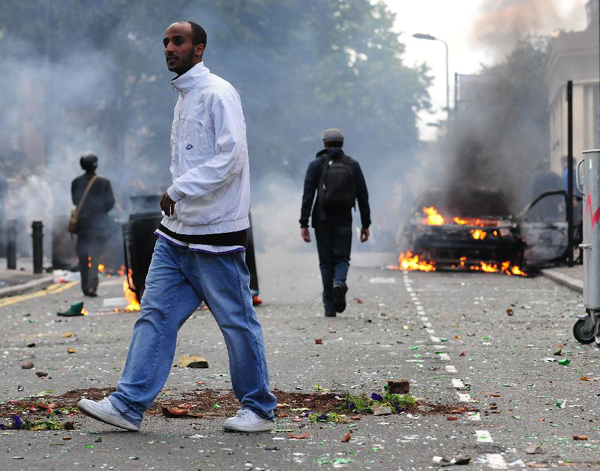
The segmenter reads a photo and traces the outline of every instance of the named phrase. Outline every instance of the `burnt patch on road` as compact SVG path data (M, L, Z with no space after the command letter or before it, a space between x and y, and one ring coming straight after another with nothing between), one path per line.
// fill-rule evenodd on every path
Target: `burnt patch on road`
M82 398L100 400L114 392L114 388L89 388L72 390L58 396L48 395L23 399L10 400L0 404L0 423L6 429L35 430L33 431L68 429L74 428L74 421L81 417L81 413L77 408L77 402ZM170 391L159 398L147 413L155 416L159 415L169 418L187 419L191 418L220 419L233 416L240 406L233 392L225 392L209 389L185 392ZM292 417L309 417L316 414L320 417L331 413L338 417L343 417L347 414L347 420L359 420L363 415L371 415L373 411L363 411L360 415L347 410L348 395L327 392L301 393L274 390L278 403L276 414L279 418ZM457 415L478 411L474 408L449 404L438 404L416 401L402 411L425 415Z

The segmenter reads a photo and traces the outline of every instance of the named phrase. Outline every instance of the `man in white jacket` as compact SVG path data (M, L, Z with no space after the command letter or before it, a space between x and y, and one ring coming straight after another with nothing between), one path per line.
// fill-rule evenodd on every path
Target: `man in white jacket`
M207 42L205 29L193 22L181 21L171 25L163 35L164 52L168 69L178 74L171 82L178 94L171 134L171 169L173 182L160 202L164 217L156 233L157 239L141 305L141 315L135 325L125 367L116 392L99 403L82 398L78 407L89 416L124 429L137 431L147 410L166 382L174 356L178 330L204 300L222 331L228 349L232 386L242 408L223 424L226 430L249 432L267 431L272 428L276 399L270 390L262 329L253 307L249 286L249 274L245 262L246 230L249 226L249 166L245 123L239 95L232 85L209 71L201 61Z

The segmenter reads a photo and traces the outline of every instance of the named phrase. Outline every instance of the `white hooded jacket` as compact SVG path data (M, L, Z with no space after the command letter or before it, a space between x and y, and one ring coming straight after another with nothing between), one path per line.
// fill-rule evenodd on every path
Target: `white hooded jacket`
M249 162L246 135L246 127L239 95L230 83L213 74L200 62L187 72L172 81L173 87L179 94L175 107L171 135L171 171L173 182L167 191L172 200L176 202L175 215L162 219L162 225L171 231L179 234L194 235L215 234L241 231L249 227L249 205L250 199Z

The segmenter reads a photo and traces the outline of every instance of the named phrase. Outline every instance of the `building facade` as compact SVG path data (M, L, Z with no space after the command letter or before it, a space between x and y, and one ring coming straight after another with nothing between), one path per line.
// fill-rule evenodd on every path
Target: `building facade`
M584 150L600 148L600 95L599 91L600 61L599 32L599 0L591 0L587 2L588 18L588 25L585 31L563 32L553 41L550 58L548 64L546 80L548 86L549 100L551 151L551 169L560 173L562 169L562 157L568 155L567 81L573 81L573 154L576 161L580 159Z

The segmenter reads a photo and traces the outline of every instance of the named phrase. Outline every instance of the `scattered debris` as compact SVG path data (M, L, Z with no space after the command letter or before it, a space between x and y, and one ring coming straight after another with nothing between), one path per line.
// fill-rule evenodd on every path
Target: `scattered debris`
M387 385L387 389L389 393L396 394L408 394L410 390L410 384L408 379L403 378L399 380L392 380L388 381Z
M34 373L39 377L44 377L48 376L48 372L41 370L37 371Z
M587 441L588 440L588 436L582 435L573 435L573 440L583 441Z
M510 308L506 310L507 315L509 316L513 316L514 312L512 308L511 310Z
M73 347L68 347L67 352L70 354L75 353L78 351Z
M538 445L530 445L525 448L525 453L530 454L541 454L543 451L542 447Z
M457 455L450 460L446 458L437 456L433 458L434 463L438 464L442 467L446 467L456 465L468 465L471 461L471 457L467 455Z
M308 432L307 433L299 434L288 433L287 438L300 440L308 438L310 435Z
M350 441L351 439L351 433L349 432L342 438L341 442L346 443Z
M34 366L35 365L31 362L25 362L21 364L21 368L24 369L32 369Z
M381 406L373 408L373 415L376 416L388 415L392 414L392 411L390 407L386 406Z
M323 343L323 339L319 338L315 339L315 344L320 345L324 344Z
M354 300L355 300L357 304L362 304L365 302L362 299L358 298L354 298Z
M181 368L189 367L187 368L208 368L209 366L207 360L203 357L199 356L187 355L183 355L179 357L178 366Z
M62 333L61 338L69 338L74 336L75 335L71 332L67 332L63 334Z
M200 413L193 413L189 411L194 405L184 405L186 404L178 406L169 406L163 405L161 409L164 416L170 418L200 418L204 415Z
M569 366L571 364L571 360L567 359L563 359L558 361L558 364L564 366Z
M58 312L57 315L60 316L68 317L79 316L84 316L83 312L84 304L83 302L74 302L67 311L63 312Z

